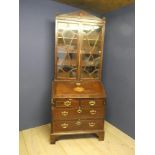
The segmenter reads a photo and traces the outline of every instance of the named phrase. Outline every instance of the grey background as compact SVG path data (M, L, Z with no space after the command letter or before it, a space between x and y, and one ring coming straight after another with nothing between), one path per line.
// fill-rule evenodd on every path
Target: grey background
M105 41L104 56L103 80L105 85L108 98L107 99L106 120L107 120L122 130L129 135L134 138L135 136L135 51L135 28L134 30L135 24L135 18L134 5L111 13L106 15L107 20L106 29Z
M50 104L51 82L53 78L54 58L53 56L54 52L55 18L56 14L61 13L75 11L79 9L59 3L49 0L20 0L20 49L19 74L20 78L19 83L19 124L20 130L29 128L48 123L50 122ZM112 13L104 15L107 19L104 54L104 62L103 79L107 92L108 97L107 102L106 119L113 124L134 138L134 6L131 6Z

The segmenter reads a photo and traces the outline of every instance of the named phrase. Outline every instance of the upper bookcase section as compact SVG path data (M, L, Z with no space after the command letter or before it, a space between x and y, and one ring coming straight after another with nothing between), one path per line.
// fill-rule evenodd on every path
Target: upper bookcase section
M84 11L80 11L76 12L60 15L56 17L56 23L55 30L56 28L55 41L55 79L58 80L93 80L101 80L102 74L103 51L104 36L105 26L105 19L101 19L88 13Z

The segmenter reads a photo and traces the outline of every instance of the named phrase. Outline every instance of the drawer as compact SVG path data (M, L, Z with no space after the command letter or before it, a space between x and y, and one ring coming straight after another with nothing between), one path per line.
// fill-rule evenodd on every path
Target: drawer
M97 120L93 119L95 120L91 119L93 120L82 120L66 121L53 121L53 131L56 132L74 131L79 131L83 130L81 131L88 130L103 130L104 122L103 124L103 119L95 119Z
M79 105L79 100L77 99L54 99L54 104L55 102L56 107L78 107Z
M97 118L103 118L104 116L104 111L103 107L97 108L84 108L78 107L80 108L53 108L53 120L63 120L78 119L82 119Z
M104 100L102 99L81 99L80 104L82 107L96 107L103 106L104 102Z

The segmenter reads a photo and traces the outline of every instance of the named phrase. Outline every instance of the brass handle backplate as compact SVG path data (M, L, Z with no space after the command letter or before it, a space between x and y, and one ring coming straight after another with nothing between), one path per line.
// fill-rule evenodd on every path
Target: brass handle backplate
M96 110L90 110L90 114L93 115L97 114L96 113Z
M93 106L97 103L96 102L92 100L93 101L89 101L89 105L92 106Z
M62 110L61 115L65 117L66 116L68 115L68 111L63 111Z
M63 123L62 125L61 123L61 127L65 129L66 127L67 129L68 125L67 123Z
M89 125L90 127L94 127L95 125L95 123L94 122L90 122Z
M78 126L80 126L82 124L80 120L78 120L75 124Z
M66 101L65 100L64 105L68 107L69 106L71 105L71 101Z

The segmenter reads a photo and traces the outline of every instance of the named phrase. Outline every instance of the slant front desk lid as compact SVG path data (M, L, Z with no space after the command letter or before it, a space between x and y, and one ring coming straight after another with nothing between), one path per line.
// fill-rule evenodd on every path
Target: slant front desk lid
M105 98L106 96L105 90L103 85L102 82L98 81L94 81L88 80L90 81L79 81L81 82L73 81L54 81L52 85L53 98Z

